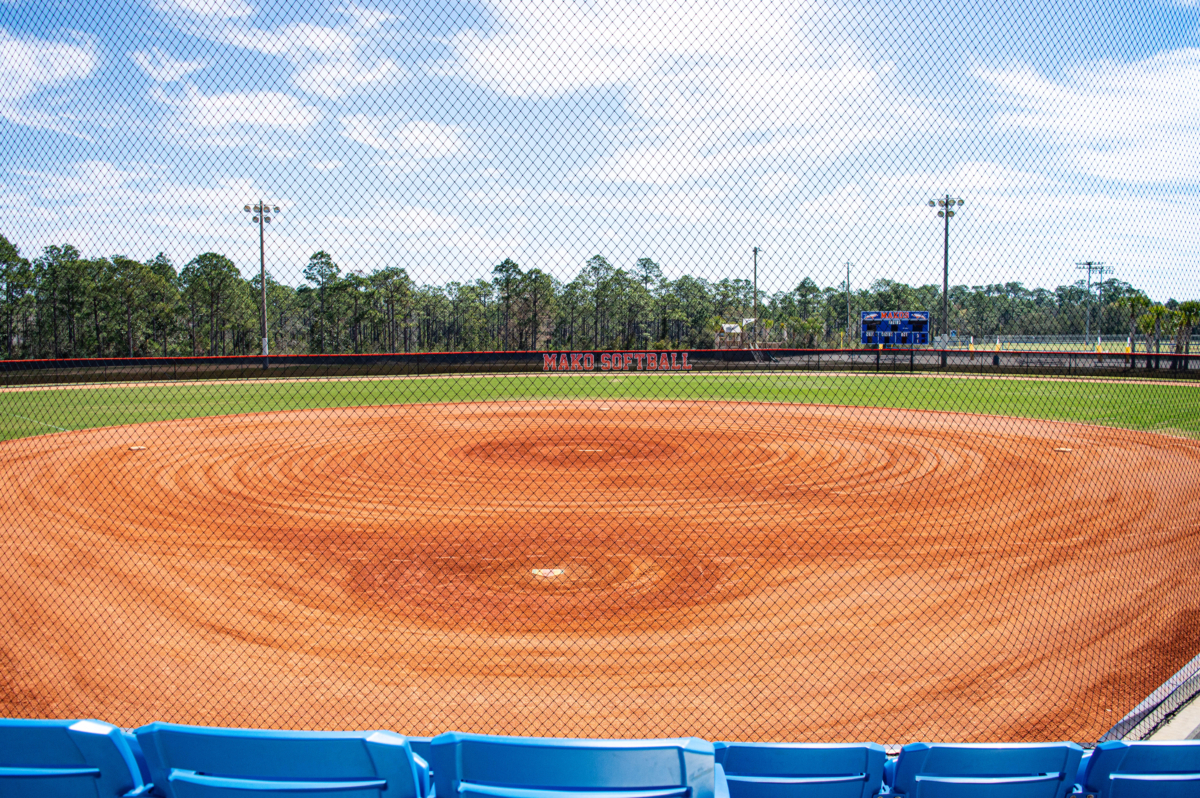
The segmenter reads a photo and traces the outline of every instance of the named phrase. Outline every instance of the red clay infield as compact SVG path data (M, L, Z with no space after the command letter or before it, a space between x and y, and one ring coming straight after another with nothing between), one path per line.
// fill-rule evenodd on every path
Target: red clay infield
M943 413L767 404L552 401L423 405L288 412L189 420L51 435L0 444L0 594L10 600L0 624L0 715L102 718L128 727L152 720L298 728L389 728L413 735L457 730L576 736L676 736L762 740L1094 739L1200 650L1200 616L1195 577L1200 568L1200 445L1178 438L1070 424Z

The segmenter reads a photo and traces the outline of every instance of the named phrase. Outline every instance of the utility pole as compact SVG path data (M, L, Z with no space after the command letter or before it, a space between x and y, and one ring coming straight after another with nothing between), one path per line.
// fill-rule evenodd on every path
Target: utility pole
M947 357L945 349L949 342L948 286L948 273L949 221L955 214L954 207L961 207L965 201L961 198L947 194L937 200L931 199L927 203L929 207L939 207L937 215L944 220L943 280L942 309L942 332L944 340L942 345L941 366L947 366Z
M757 346L758 307L757 294L757 258L760 248L756 246L753 249L754 264L753 269L753 312L754 318L752 322L753 328L753 346Z
M1104 273L1111 273L1112 269L1106 269L1103 262L1093 261L1076 262L1077 270L1087 270L1087 295L1085 317L1085 344L1090 343L1090 316L1091 294L1091 279L1093 272L1097 273L1100 277L1101 285L1101 297L1102 295L1102 282Z
M258 225L260 241L260 278L261 300L261 325L263 370L268 367L269 344L267 323L265 260L265 238L264 225L271 222L272 217L266 214L273 213L277 215L280 211L279 206L272 206L264 202L260 201L254 205L244 205L244 212L253 213L252 221Z
M850 282L850 277L851 261L846 261L846 287L847 309L847 344L848 348L852 335L852 322L851 305Z

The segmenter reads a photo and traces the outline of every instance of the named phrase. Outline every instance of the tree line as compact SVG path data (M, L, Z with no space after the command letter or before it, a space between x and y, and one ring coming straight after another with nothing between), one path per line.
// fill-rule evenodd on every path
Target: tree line
M848 294L845 285L821 286L806 276L790 290L759 294L755 315L753 283L741 278L666 277L653 258L640 258L627 270L596 254L569 283L507 259L473 282L419 284L400 266L386 266L371 272L344 271L328 252L314 252L303 269L304 284L292 287L267 276L267 326L272 354L576 349L712 348L724 323L745 325L759 342L798 348L854 346L860 310L928 310L940 330L941 288L935 285L914 286L884 278ZM7 359L258 354L261 346L261 287L258 275L246 280L229 258L214 252L201 253L178 268L163 253L143 262L126 256L85 257L71 244L48 246L31 259L0 235L0 321L5 339L0 354ZM950 287L949 326L962 338L1004 335L1103 335L1144 341L1144 349L1187 352L1193 329L1200 324L1200 301L1157 303L1127 283L1112 278L1087 289L1082 282L1050 289L1027 288L1018 282Z

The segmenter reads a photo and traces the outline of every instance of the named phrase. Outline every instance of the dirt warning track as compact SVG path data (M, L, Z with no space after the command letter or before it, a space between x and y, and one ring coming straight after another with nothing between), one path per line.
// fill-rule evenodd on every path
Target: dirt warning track
M450 730L581 736L676 736L762 740L1094 739L1200 650L1200 445L1184 439L1063 423L928 412L713 402L549 401L399 406L254 414L54 434L0 445L0 714L98 718L131 727L152 720L304 728L389 728L414 735Z

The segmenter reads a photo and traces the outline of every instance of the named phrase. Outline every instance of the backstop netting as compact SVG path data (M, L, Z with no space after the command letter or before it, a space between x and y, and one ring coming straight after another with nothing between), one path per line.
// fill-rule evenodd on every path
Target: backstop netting
M1200 686L1200 352L1196 133L1200 111L1194 4L810 4L798 2L350 2L338 0L0 4L3 213L0 217L0 716L98 718L129 727L156 720L238 726L621 737L693 735L724 740L1078 740L1146 734Z

